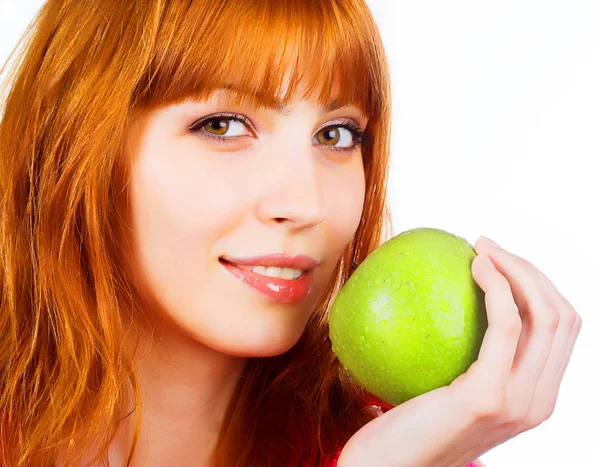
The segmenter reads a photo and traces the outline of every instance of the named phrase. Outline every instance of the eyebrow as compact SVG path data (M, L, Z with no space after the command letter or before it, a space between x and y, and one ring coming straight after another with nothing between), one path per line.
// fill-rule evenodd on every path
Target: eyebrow
M338 109L350 105L338 98L335 98L327 104L321 109L320 114L323 115ZM288 115L295 106L285 106L280 100L276 100L274 103L265 105L269 108L280 114ZM256 96L252 93L236 86L228 83L220 85L218 88L228 90L241 94L246 95L255 100L256 100Z

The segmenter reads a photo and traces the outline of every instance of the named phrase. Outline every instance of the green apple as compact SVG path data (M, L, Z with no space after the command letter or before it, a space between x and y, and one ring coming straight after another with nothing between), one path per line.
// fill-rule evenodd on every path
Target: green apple
M472 245L462 238L440 229L422 227L402 232L378 247L357 268L335 298L329 318L329 333L334 353L347 372L358 384L383 401L395 406L431 390L448 385L467 370L477 358L488 323L486 314L484 293L472 277L471 264L476 254Z

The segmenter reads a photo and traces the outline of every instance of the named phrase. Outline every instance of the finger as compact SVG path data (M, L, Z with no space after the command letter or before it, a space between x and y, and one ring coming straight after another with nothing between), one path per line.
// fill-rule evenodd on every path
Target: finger
M509 253L531 273L540 288L544 290L547 299L553 303L560 316L559 326L553 344L552 350L545 368L540 377L534 398L535 406L531 410L533 417L538 417L541 411L546 410L543 420L547 420L552 414L557 400L560 387L576 341L580 331L582 322L580 315L576 313L572 305L558 290L552 281L542 272L530 262L514 254Z
M477 360L468 371L477 373L476 380L484 381L493 388L504 387L511 371L522 326L521 320L517 312L509 284L505 277L497 271L487 256L483 255L476 255L471 266L473 278L485 294L485 305L488 322L488 327L484 336Z
M483 254L487 256L491 259L494 266L509 282L514 299L522 318L525 318L524 313L530 310L536 310L543 306L547 300L541 289L537 287L537 283L530 273L525 269L521 263L517 261L511 253L499 247L495 247L487 237L482 236L476 243L475 248L477 254ZM536 315L531 315L532 319L536 319Z
M533 397L536 385L549 357L559 320L558 314L539 287L531 274L509 253L501 248L493 246L486 238L482 237L483 241L478 241L476 247L489 255L497 270L508 280L527 334L521 332L523 343L519 343L514 364L514 382L520 393L527 392L529 397Z
M551 280L533 264L529 261L515 254L505 250L502 250L515 259L533 278L548 302L552 304L555 309L559 312L561 318L568 316L562 314L566 312L572 312L575 310L568 301L558 290ZM489 240L485 236L484 239Z
M575 343L579 335L581 329L582 323L581 317L577 314L574 326L570 334L566 351L564 353L559 369L550 385L552 389L550 396L550 403L547 408L544 420L546 420L552 415L557 399L561 383L572 354Z
M532 401L526 416L526 424L528 428L532 428L538 425L545 420L550 405L553 405L554 390L553 383L558 373L567 353L574 325L574 319L570 318L561 320L554 339L549 357L544 369L541 374L537 383Z
M539 286L544 292L547 298L554 304L556 309L560 310L564 308L573 310L573 308L569 301L559 292L551 280L541 271L529 261L513 253L504 250L522 264L522 265L534 278ZM482 236L483 240L481 248L485 251L493 246L488 238ZM477 249L480 248L478 244Z
M557 310L561 311L565 309L570 310L574 309L570 303L558 290L552 281L541 271L537 267L527 260L517 255L510 253L513 257L523 265L532 275L541 289L543 289L547 297L554 305Z

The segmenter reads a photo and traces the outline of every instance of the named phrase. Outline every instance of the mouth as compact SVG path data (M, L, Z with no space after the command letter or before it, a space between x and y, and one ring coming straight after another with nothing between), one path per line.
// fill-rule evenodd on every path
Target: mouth
M222 257L218 260L223 264L228 264L240 268L265 277L282 279L287 280L297 280L304 274L309 271L306 270L294 268L270 266L261 266L263 265L254 266L242 265L225 259Z
M223 265L225 269L235 277L239 282L244 283L270 300L282 303L297 303L303 301L309 294L312 288L313 282L313 277L312 270L296 270L285 268L258 266L254 267L250 266L243 266L219 257L219 262Z

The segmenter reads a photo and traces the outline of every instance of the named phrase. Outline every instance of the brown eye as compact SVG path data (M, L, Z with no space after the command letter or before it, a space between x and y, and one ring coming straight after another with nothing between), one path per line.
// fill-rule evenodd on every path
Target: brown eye
M339 130L335 127L330 127L322 130L317 133L317 139L320 144L326 144L324 145L332 144L336 145L340 138L340 134Z
M251 125L248 119L243 116L235 114L221 114L201 119L192 125L189 129L192 132L208 138L212 138L223 141L226 140L233 140L239 137L250 136L247 129Z
M229 127L229 120L221 118L214 118L205 123L205 127L209 132L213 134L222 135L226 133Z
M201 119L196 122L189 127L189 131L207 139L217 140L221 142L228 142L246 136L252 136L253 131L248 132L244 131L253 127L248 118L242 115L228 113L209 116ZM365 130L348 121L340 124L332 125L323 128L313 136L313 142L334 151L352 151L361 145L365 137Z
M327 149L336 150L344 150L348 151L352 150L361 144L362 136L364 131L354 125L354 124L348 122L343 124L325 127L315 134L316 143L327 147Z

